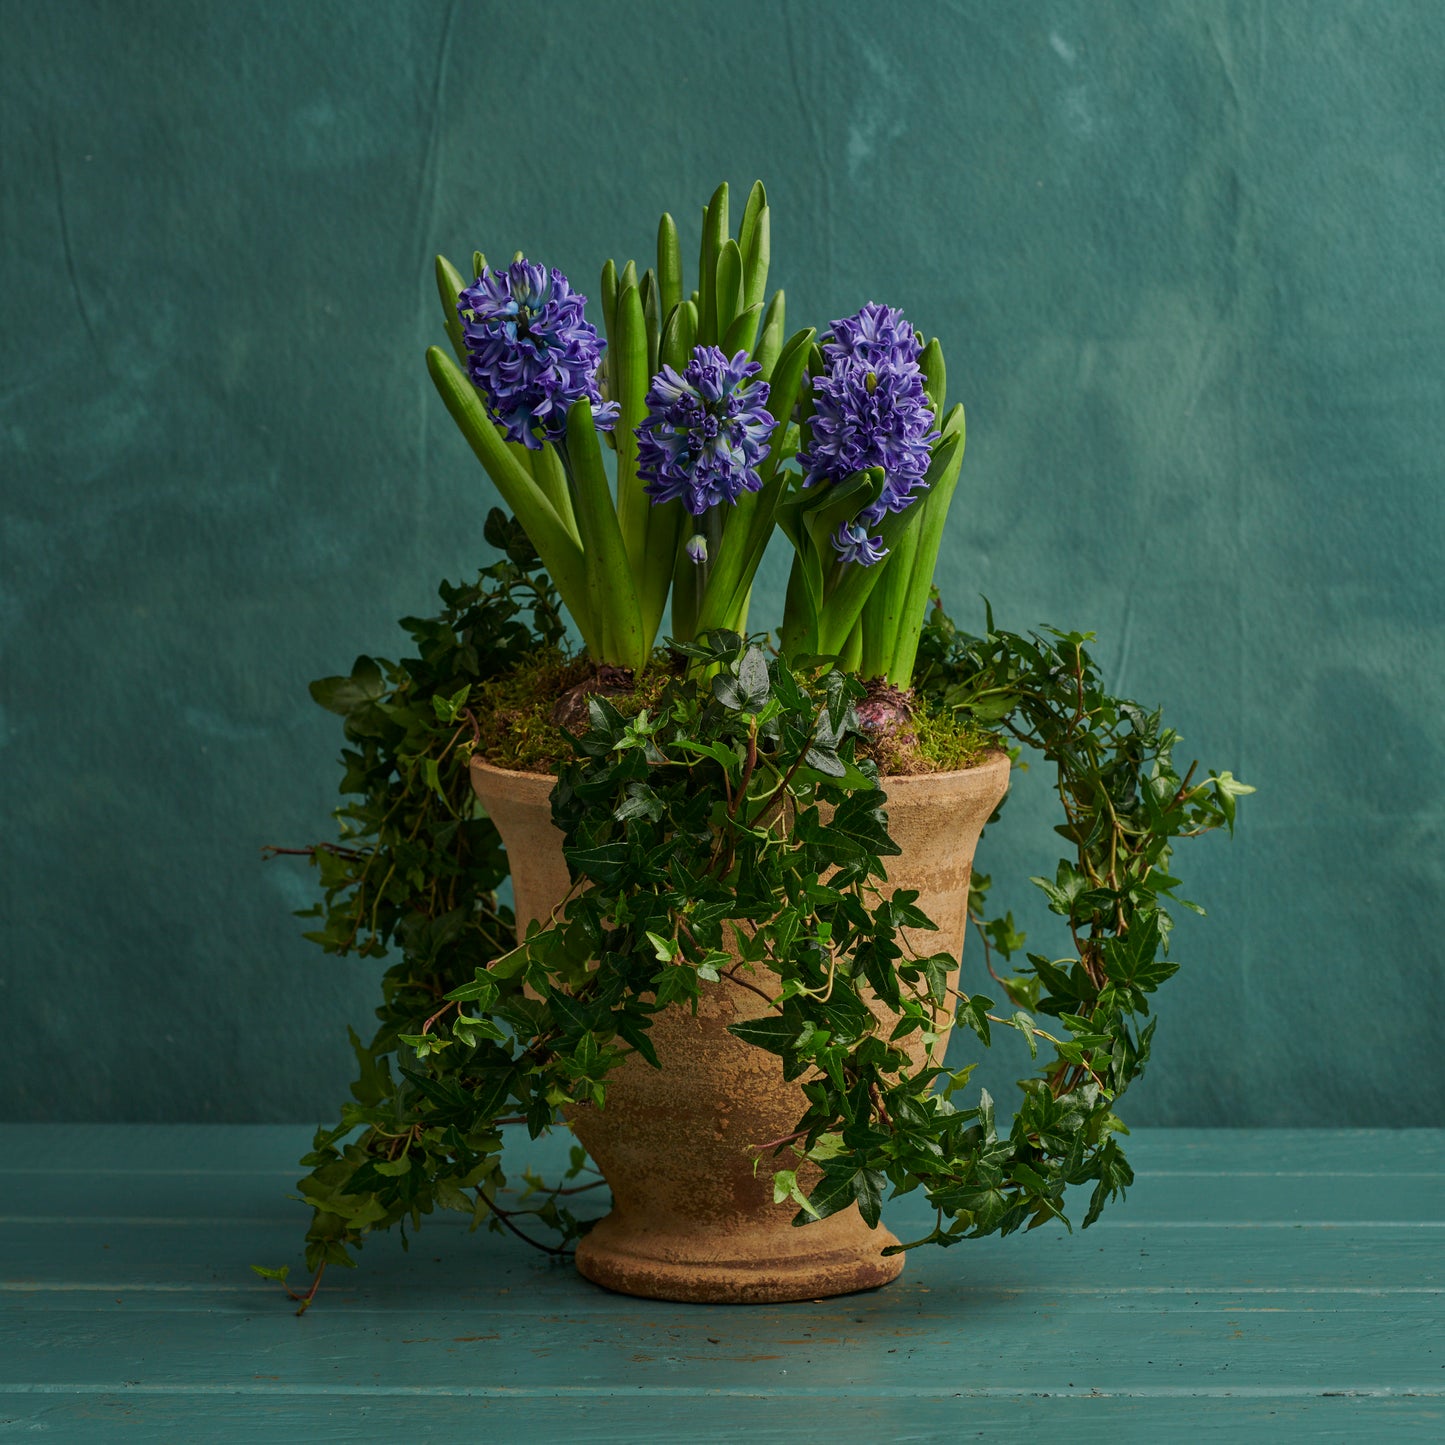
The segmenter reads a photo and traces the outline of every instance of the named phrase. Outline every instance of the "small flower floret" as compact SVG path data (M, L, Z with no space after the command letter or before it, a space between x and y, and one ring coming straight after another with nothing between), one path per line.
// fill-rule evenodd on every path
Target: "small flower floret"
M867 527L860 522L841 524L832 537L833 545L843 563L857 562L864 566L871 566L884 558L889 550L883 543L881 536L869 536Z
M757 468L767 455L774 420L764 407L769 393L768 383L755 379L762 368L741 350L729 360L717 346L698 346L681 374L666 364L654 378L647 396L648 415L638 428L638 474L646 484L646 493L655 503L680 500L695 517L720 504L734 505L743 491L758 491L762 484Z
M542 447L540 436L555 440L564 436L568 410L577 400L589 400L597 426L607 430L617 421L617 404L604 403L595 377L605 343L584 316L586 297L574 291L563 272L519 259L504 269L484 268L480 276L460 293L457 310L462 323L469 377L485 397L492 418L505 428L507 438L534 450Z

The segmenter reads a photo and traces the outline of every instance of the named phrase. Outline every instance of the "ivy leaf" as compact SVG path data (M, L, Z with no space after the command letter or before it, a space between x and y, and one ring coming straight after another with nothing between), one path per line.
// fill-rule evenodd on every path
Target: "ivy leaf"
M626 865L629 851L628 844L618 842L586 848L563 848L564 856L570 866L579 873L591 878L603 887L616 883L622 875Z
M625 799L613 812L614 819L621 823L633 818L645 818L656 823L663 815L663 804L652 788L645 783L636 781L627 783Z
M980 1039L986 1047L991 1046L991 1030L988 1012L993 1006L993 1001L981 995L975 995L959 1002L957 1018L968 1026Z
M821 1218L797 1182L795 1171L781 1170L773 1174L774 1196L774 1203L779 1204L791 1199L809 1216L814 1219Z
M809 1196L806 1212L800 1211L792 1222L795 1226L805 1224L811 1219L825 1218L846 1208L856 1200L859 1174L847 1161L832 1161L824 1167L823 1177Z
M1036 1031L1034 1021L1028 1013L1020 1010L1013 1014L1010 1021L1013 1027L1024 1035L1031 1057L1036 1059L1038 1055L1038 1048L1035 1037Z
M779 1015L766 1015L761 1018L743 1021L728 1025L728 1031L738 1038L768 1052L783 1056L791 1052L801 1032L797 1023Z
M859 1212L870 1228L876 1228L880 1222L883 1190L886 1184L886 1177L877 1171L861 1169L855 1173L853 1180Z
M381 670L373 659L362 656L357 658L349 676L336 676L319 679L309 684L310 695L319 705L331 712L347 717L365 706L375 702L384 695L385 685Z
M753 645L745 651L735 671L725 671L713 679L713 694L723 706L735 712L753 714L760 713L768 700L771 689L766 659L760 647Z

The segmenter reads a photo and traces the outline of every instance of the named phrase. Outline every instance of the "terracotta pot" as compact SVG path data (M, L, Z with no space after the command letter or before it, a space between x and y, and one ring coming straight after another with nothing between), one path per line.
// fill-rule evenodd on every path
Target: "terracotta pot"
M634 1055L608 1076L606 1108L579 1108L569 1122L613 1190L613 1210L579 1243L576 1266L585 1277L619 1292L669 1300L744 1303L818 1298L884 1285L901 1273L905 1257L881 1255L896 1240L885 1228L869 1229L854 1207L799 1229L790 1225L796 1206L773 1203L770 1162L754 1170L755 1146L791 1133L807 1106L797 1082L784 1083L778 1058L742 1042L727 1031L728 1024L767 1012L760 997L725 980L704 988L697 1014L675 1005L654 1016L651 1037L663 1068L656 1070ZM954 773L884 778L890 832L904 851L888 861L890 886L918 889L920 905L939 926L909 939L920 952L963 951L971 860L980 831L1008 788L1009 762L1001 753L979 766ZM510 858L519 932L535 917L545 921L571 886L549 807L552 776L502 771L472 759L473 788L499 829ZM915 1064L922 1060L922 1042L914 1039Z

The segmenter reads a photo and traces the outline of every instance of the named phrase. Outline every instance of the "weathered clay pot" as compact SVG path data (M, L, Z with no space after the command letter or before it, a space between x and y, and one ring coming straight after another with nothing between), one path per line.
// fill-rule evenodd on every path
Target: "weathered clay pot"
M897 1241L885 1228L869 1229L854 1207L798 1229L790 1225L797 1206L773 1203L770 1159L755 1169L755 1146L790 1134L807 1106L797 1082L784 1083L778 1058L736 1039L726 1025L767 1011L762 998L725 980L705 987L697 1013L676 1005L654 1016L651 1038L663 1068L657 1071L635 1055L608 1075L606 1108L579 1108L570 1123L612 1188L613 1210L580 1242L577 1269L596 1283L627 1294L681 1301L759 1303L831 1296L883 1285L902 1272L903 1256L882 1257L881 1250ZM971 860L980 831L1008 788L1009 760L1001 753L975 768L951 773L884 778L889 828L903 853L888 860L889 886L918 889L920 905L939 926L909 939L918 952L963 951ZM510 858L519 933L533 917L546 921L570 888L559 835L550 821L551 776L503 771L472 759L473 788L499 829Z

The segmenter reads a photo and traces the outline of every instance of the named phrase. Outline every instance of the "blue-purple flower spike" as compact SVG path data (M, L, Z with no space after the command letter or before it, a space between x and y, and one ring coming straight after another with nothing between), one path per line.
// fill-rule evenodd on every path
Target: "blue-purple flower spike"
M870 302L853 316L835 321L821 348L827 370L813 379L814 413L810 423L811 445L797 455L804 472L804 486L841 481L861 470L877 466L885 472L884 488L878 500L860 511L854 525L839 528L832 539L841 559L871 565L887 554L879 539L869 537L866 530L889 512L900 512L913 502L922 486L931 458L931 448L939 439L918 360L922 346L901 311Z
M821 348L825 360L831 368L846 360L857 361L872 369L892 364L905 368L916 368L922 348L916 333L900 310L869 301L854 316L834 321L829 334L824 337Z
M768 383L754 379L762 369L741 350L730 361L718 347L699 346L681 375L667 365L654 377L647 397L648 415L638 428L638 472L653 503L681 500L692 515L699 515L720 504L734 505L743 491L758 491L762 485L757 466L767 457L774 420L764 407L769 395Z
M553 440L564 436L568 409L583 397L591 402L597 427L609 430L619 414L616 403L603 404L595 377L605 343L584 316L586 297L574 291L563 273L519 258L504 270L487 269L459 294L458 307L468 359L468 376L483 394L493 419L504 427L508 439L538 450L542 444L537 433Z

